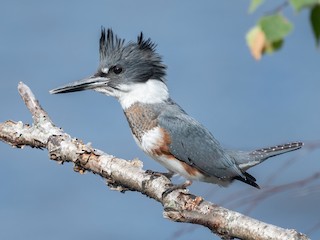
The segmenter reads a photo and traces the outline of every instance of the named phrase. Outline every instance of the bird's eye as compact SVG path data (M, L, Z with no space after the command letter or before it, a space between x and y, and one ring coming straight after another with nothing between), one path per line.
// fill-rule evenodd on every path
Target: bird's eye
M116 66L113 67L113 72L116 74L120 74L123 70L121 66L116 65Z

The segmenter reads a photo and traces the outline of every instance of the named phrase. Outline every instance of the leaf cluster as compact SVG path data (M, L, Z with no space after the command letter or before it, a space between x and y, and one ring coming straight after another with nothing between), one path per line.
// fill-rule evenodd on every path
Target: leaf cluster
M311 29L312 29L315 38L316 46L318 47L320 43L320 0L289 0L285 2L275 10L261 17L258 21L256 25L249 30L246 36L246 40L252 55L256 60L260 60L264 53L272 53L279 50L283 45L285 38L292 32L293 28L293 24L281 13L284 7L289 6L296 12L299 12L305 9L305 10L309 11ZM251 3L249 7L249 13L253 13L263 4L265 0L251 0Z

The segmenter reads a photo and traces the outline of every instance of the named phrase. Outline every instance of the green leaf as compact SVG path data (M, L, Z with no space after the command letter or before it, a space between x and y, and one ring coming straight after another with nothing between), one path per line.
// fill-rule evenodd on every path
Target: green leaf
M291 5L297 12L303 9L304 8L310 7L316 4L319 4L320 2L320 0L290 0L290 3Z
M318 45L319 47L320 39L320 5L317 5L313 7L310 13L310 20L313 31L315 38L317 47Z
M265 0L251 0L251 2L249 8L249 13L253 13L264 1Z
M282 47L283 43L283 39L281 39L281 40L270 43L272 44L266 45L265 50L266 53L270 53L269 54L279 50Z
M280 14L273 14L275 15L266 16L262 17L258 23L261 28L261 29L265 34L267 41L271 43L281 40L291 32L293 28L292 24L285 18Z

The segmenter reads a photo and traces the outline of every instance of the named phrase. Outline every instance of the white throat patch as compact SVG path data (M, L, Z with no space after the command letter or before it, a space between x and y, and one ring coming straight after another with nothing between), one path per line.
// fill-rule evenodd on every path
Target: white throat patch
M128 109L130 106L137 102L142 103L150 104L161 103L169 98L169 93L166 84L158 80L150 79L146 82L140 83L135 83L131 85L119 85L118 88L125 92L118 95L118 99L121 105L124 110Z

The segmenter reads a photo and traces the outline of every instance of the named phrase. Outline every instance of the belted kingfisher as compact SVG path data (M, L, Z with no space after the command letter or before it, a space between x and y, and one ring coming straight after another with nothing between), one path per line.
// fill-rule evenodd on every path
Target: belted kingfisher
M302 147L303 142L295 142L249 151L228 150L223 148L220 144L206 128L188 114L170 98L165 79L166 73L166 68L160 56L156 51L156 45L149 39L145 39L141 31L136 42L127 42L114 34L112 30L102 28L100 40L100 64L96 73L89 77L49 91L52 94L73 92L90 89L116 98L121 104L137 145L148 155L169 170L169 175L178 174L187 179L187 185L192 184L192 179L217 184L225 187L235 180L239 180L254 187L259 188L255 178L245 171L273 156L296 150Z

